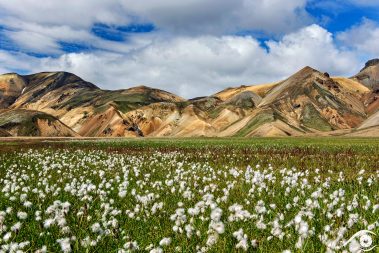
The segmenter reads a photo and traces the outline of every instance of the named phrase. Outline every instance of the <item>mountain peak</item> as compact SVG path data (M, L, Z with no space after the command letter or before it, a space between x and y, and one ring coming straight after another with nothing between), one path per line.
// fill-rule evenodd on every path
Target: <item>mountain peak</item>
M320 74L322 73L312 67L306 66L291 76L286 80L284 81L289 81L290 83L294 83L298 81L298 80L302 80L312 76L312 75L316 74Z
M379 89L379 59L373 59L366 62L365 66L358 74L353 77L351 77L364 85L369 88L375 91Z
M154 90L154 88L144 85L138 85L134 87L129 88L131 89L135 89L148 90Z
M306 66L299 71L297 72L300 73L315 73L313 72L319 73L319 71L309 66Z
M365 67L360 71L362 71L372 66L378 65L379 67L379 58L375 58L377 59L373 59L366 62Z
M56 89L65 86L70 85L74 85L77 87L87 88L94 89L99 89L97 86L89 82L83 80L83 79L76 75L72 73L63 71L58 71L56 72L42 72L34 74L32 74L24 76L28 81L31 85L38 84L44 84L41 86L49 86L49 89Z
M0 75L1 76L5 76L3 77L8 76L20 76L18 73L14 72L8 72L10 73L5 73Z

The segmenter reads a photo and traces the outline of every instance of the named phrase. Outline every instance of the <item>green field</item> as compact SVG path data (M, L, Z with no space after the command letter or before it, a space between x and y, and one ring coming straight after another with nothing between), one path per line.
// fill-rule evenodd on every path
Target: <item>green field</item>
M356 252L363 249L359 242L366 237L358 236L343 246L348 239L360 230L371 230L372 246L379 245L379 138L256 138L252 139L232 138L192 138L188 139L105 139L83 140L28 140L0 141L0 252L89 252L284 252L340 252L344 250ZM379 252L378 246L370 252Z

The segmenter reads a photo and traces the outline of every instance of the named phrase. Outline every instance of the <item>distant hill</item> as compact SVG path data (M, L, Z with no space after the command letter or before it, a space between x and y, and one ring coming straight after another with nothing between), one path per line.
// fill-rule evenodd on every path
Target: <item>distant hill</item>
M379 59L374 59L372 60L371 60L366 63L364 68L356 75L353 78L366 86L371 89L378 90L379 90Z
M15 73L0 75L0 136L75 136L98 137L142 137L146 136L159 137L165 136L180 137L203 136L237 136L241 137L262 136L270 136L335 135L344 134L364 136L376 136L379 128L379 59L368 61L361 72L351 78L337 77L330 77L328 73L322 73L310 67L305 67L285 80L263 85L245 85L234 88L228 88L213 95L186 100L174 94L161 90L143 86L120 90L103 90L73 74L65 72L46 72L29 75L19 75Z
M74 137L79 135L68 127L58 119L48 114L41 112L22 109L13 109L0 112L0 127L2 131L9 134L13 136L31 136L54 137Z

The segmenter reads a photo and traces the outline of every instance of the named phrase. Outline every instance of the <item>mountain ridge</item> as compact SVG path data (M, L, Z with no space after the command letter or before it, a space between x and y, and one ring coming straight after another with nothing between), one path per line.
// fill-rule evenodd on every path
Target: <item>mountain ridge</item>
M186 99L166 91L142 85L126 89L114 90L104 90L72 73L62 71L56 72L43 72L27 75L19 75L15 73L0 75L0 122L0 135L27 136L118 137L146 137L239 136L243 137L264 136L334 135L339 133L350 134L357 132L361 134L369 133L373 136L377 134L375 128L379 123L378 117L379 105L379 92L377 86L379 67L379 60L375 59L367 62L364 68L356 75L350 78L333 77L307 66L282 81L260 85L245 85L227 88L210 96ZM33 124L32 133L21 129L30 129L24 124ZM10 119L23 117L28 120L14 122ZM371 131L362 131L369 127ZM43 121L37 117L43 117Z

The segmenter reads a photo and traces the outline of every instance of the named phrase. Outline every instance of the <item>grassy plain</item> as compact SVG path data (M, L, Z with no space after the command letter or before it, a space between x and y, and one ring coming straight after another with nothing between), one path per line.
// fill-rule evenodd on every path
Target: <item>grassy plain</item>
M371 138L223 138L153 139L58 139L33 139L0 141L0 250L9 251L12 247L22 251L59 252L126 252L130 251L175 252L228 252L235 251L280 252L287 250L294 252L318 252L347 250L357 244L342 245L356 232L367 228L379 236L379 139ZM378 244L378 236L372 236L372 245Z

